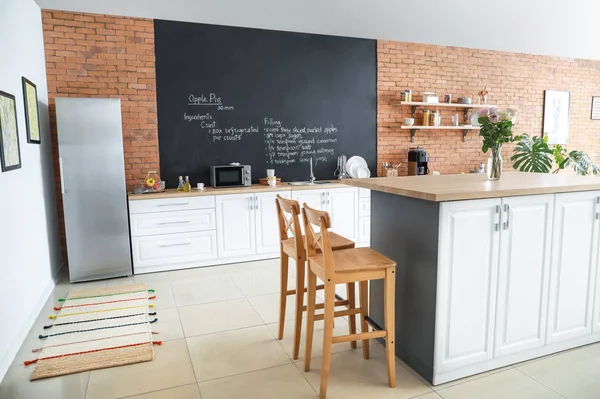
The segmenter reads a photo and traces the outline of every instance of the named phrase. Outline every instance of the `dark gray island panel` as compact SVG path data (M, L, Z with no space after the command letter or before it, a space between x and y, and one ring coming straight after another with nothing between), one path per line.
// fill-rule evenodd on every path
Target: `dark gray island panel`
M371 247L397 262L396 285L396 355L431 382L433 378L433 373L437 274L438 252L439 203L411 198L372 190L371 195ZM370 282L370 317L381 326L384 326L383 307L383 280Z

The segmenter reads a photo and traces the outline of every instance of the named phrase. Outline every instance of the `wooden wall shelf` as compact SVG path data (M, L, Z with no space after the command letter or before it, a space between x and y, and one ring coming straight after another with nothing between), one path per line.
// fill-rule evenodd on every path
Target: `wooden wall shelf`
M418 102L414 102L400 101L399 104L402 105L420 107L444 107L461 108L465 108L470 109L477 108L481 109L486 108L497 108L497 105L481 104L472 104L450 103L436 103Z
M400 129L421 130L480 130L480 127L468 126L415 126L417 125L410 126L406 125L402 125Z
M468 112L471 109L496 108L496 105L482 104L472 104L450 103L434 103L407 101L400 101L399 104L403 106L410 106L412 110L412 118L415 119L416 111L418 107L447 108L458 108L463 110L463 120L465 124L469 121ZM414 139L415 135L418 130L463 130L463 142L466 142L466 137L469 130L479 130L479 127L467 126L401 126L401 129L411 129L411 143L414 143Z

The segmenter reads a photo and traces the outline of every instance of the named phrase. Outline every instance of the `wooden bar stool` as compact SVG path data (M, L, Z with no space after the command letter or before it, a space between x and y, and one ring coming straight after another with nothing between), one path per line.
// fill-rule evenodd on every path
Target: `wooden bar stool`
M331 234L328 230L331 226L331 219L327 212L312 209L305 204L303 204L303 216L308 256L308 305L306 338L305 371L309 371L315 320L324 319L323 351L320 390L320 398L325 399L330 368L331 354L331 345L335 343L363 340L363 357L369 359L369 338L385 338L389 384L392 388L396 386L395 369L395 309L395 274L396 262L369 248L353 248L333 252ZM376 325L371 325L376 331L368 332L369 323L367 289L368 280L384 279L384 314L385 330L378 330ZM335 284L359 282L360 300L360 308L335 311ZM333 317L348 315L352 318L360 312L361 322L361 333L352 332L344 336L333 336ZM315 315L316 293L316 280L318 276L325 284L324 314ZM313 226L319 226L320 232L316 233Z
M298 360L302 325L302 313L308 309L304 304L304 293L308 290L305 286L305 276L307 255L299 219L300 213L300 204L294 200L289 200L277 195L276 199L281 245L280 249L281 255L280 301L278 339L283 339L287 296L296 294L294 329L293 359ZM356 247L354 242L334 233L329 233L332 250L342 250ZM346 306L350 308L355 308L355 284L350 282L347 286L347 301L338 296L334 306ZM296 289L287 290L289 260L291 256L296 262ZM356 324L354 316L350 321L350 333L356 333ZM318 304L315 308L320 309L324 308L324 304ZM351 347L356 349L356 343L351 341ZM315 289L323 289L325 285L319 285ZM291 232L291 238L287 235Z

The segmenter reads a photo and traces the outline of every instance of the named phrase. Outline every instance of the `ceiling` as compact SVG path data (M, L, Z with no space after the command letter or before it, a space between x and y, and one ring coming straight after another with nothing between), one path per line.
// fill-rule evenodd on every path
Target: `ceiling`
M600 2L596 0L504 0L497 1L445 0L412 1L406 0L99 0L35 0L42 8L205 23L259 28L433 44L600 60L600 26L595 18L600 12Z

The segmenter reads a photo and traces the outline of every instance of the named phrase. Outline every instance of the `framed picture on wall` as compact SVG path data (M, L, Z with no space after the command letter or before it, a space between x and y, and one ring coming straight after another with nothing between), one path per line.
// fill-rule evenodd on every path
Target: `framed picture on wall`
M2 172L13 170L21 167L21 163L19 142L17 122L16 104L15 97L11 94L0 91L0 164Z
M544 90L544 97L543 130L543 135L548 137L549 144L566 144L568 141L569 125L570 99L570 91L548 90Z
M38 109L37 90L36 85L23 76L22 78L23 93L25 109L25 115L27 138L28 143L41 144L40 133L39 113Z
M600 96L593 96L592 98L592 102L591 119L594 120L600 120Z

